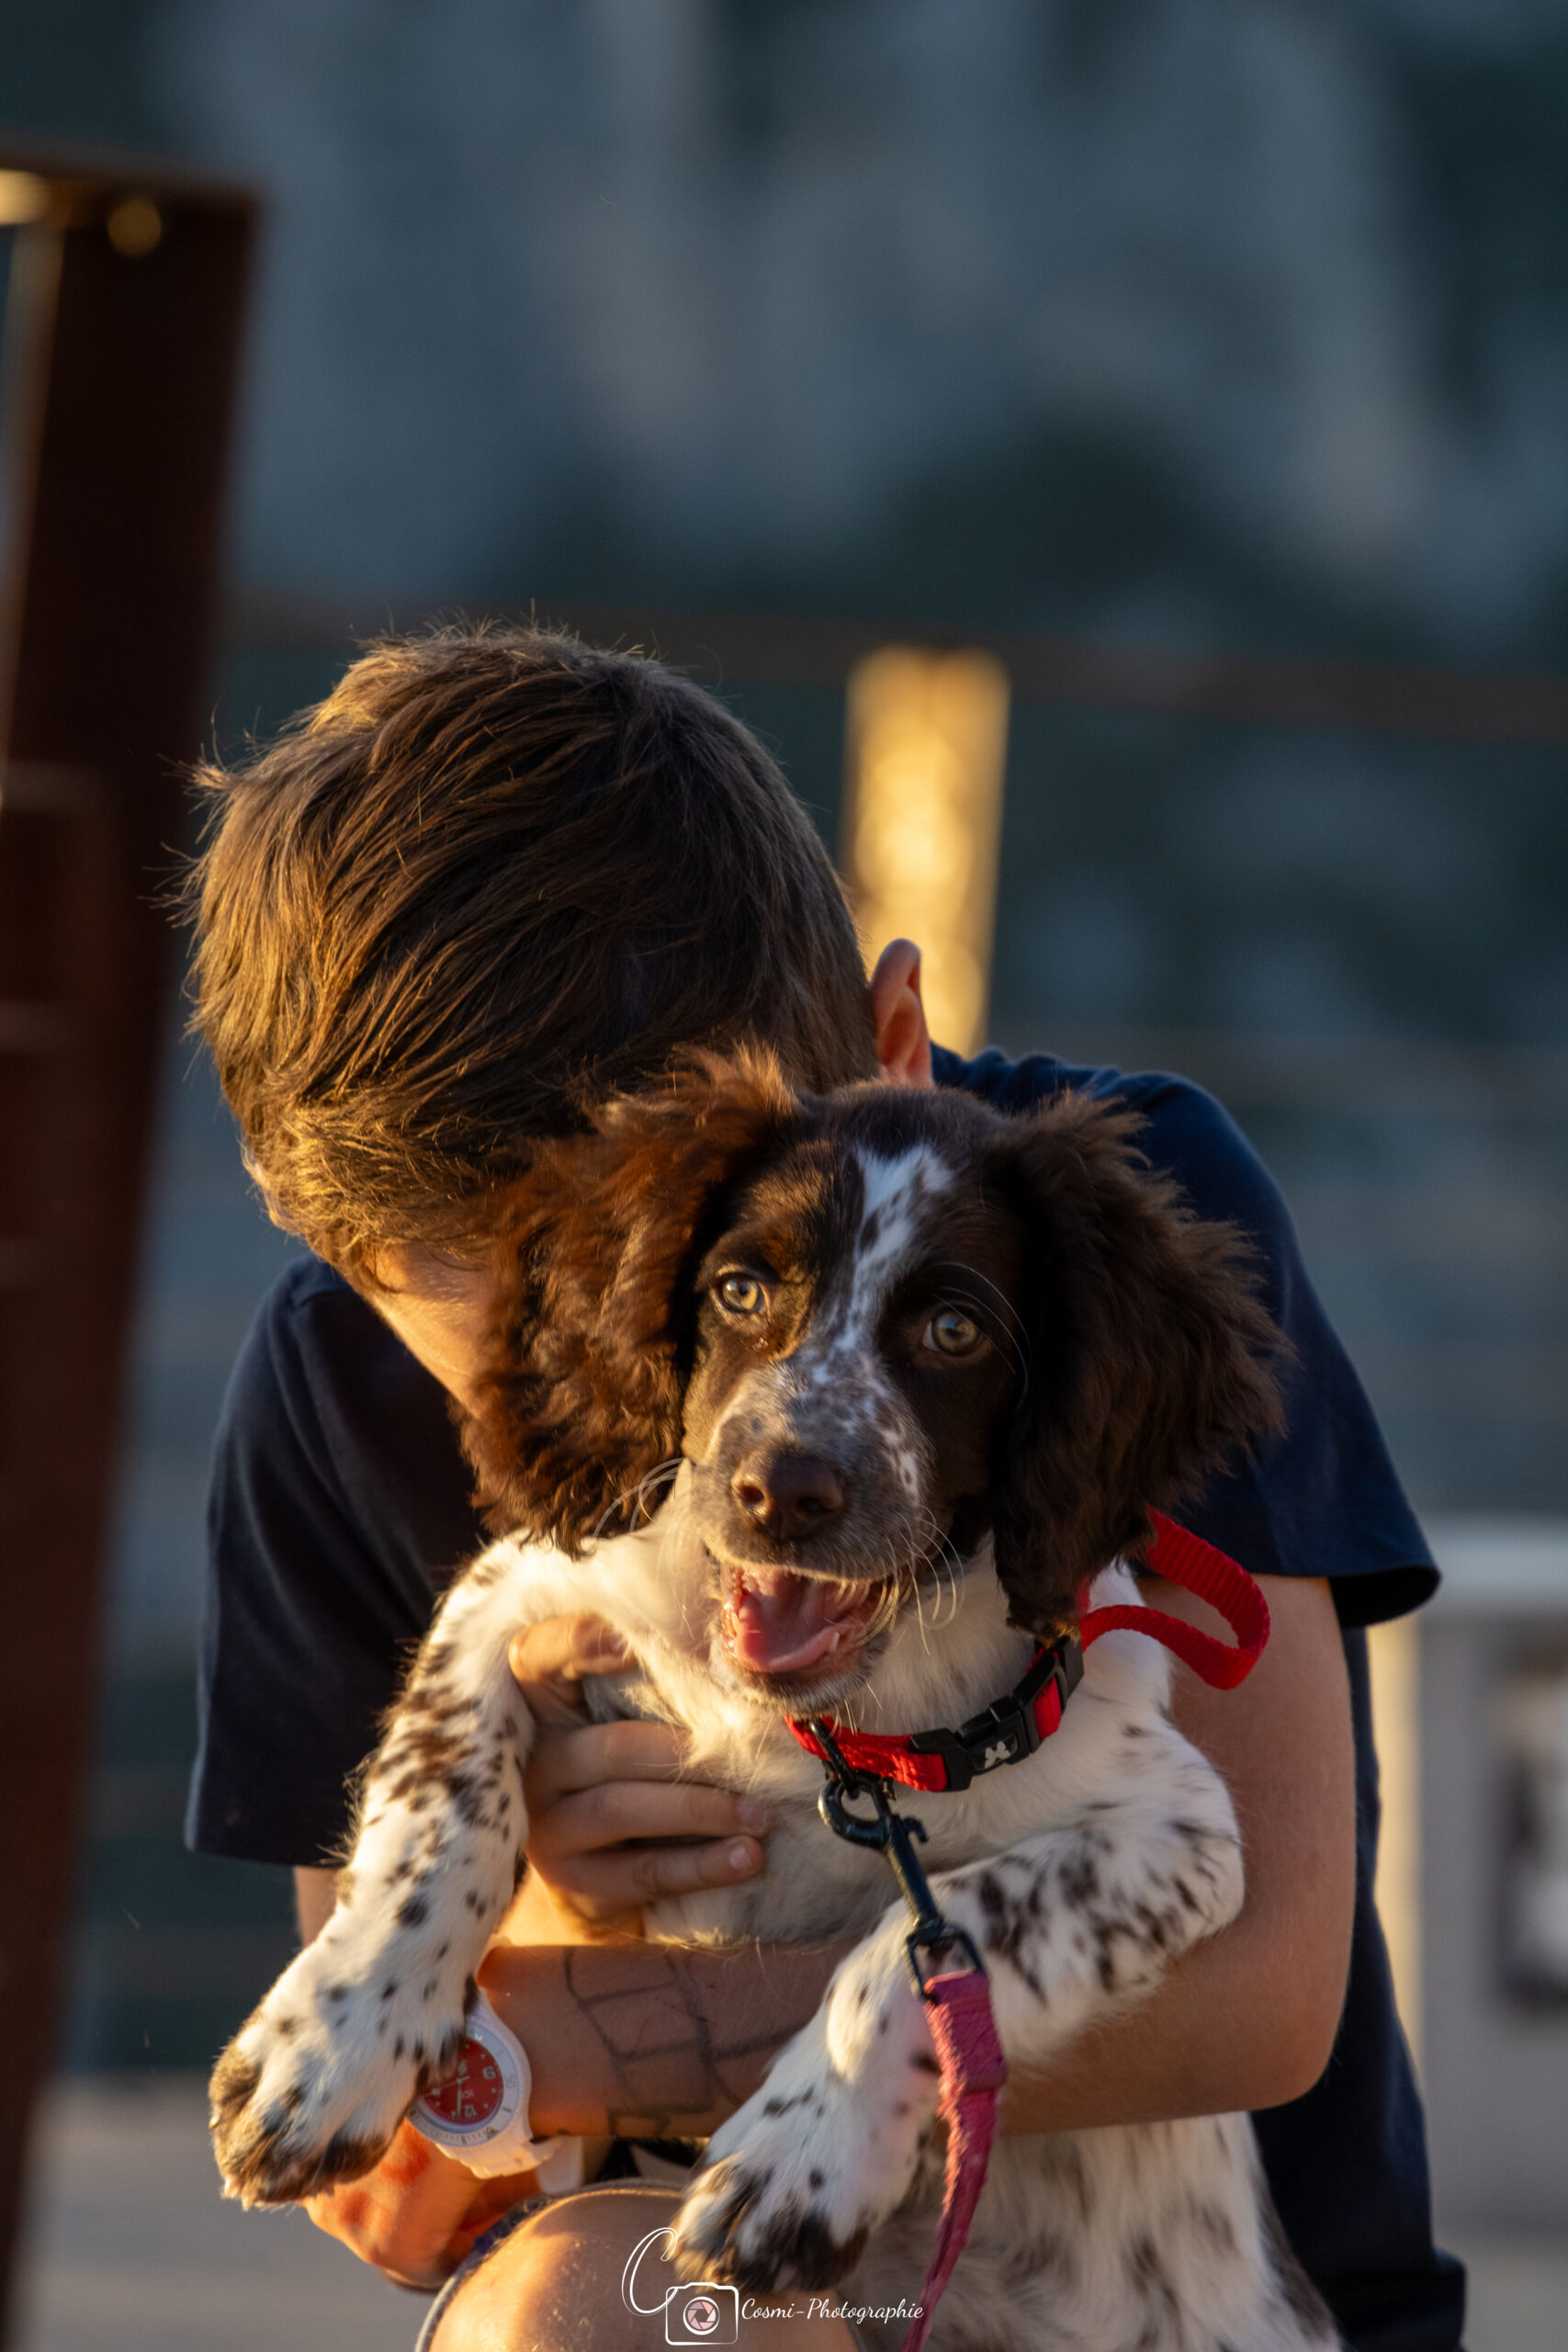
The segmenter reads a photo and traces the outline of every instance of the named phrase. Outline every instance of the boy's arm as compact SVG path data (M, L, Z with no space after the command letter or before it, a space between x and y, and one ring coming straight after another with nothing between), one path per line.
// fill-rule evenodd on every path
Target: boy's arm
M1184 1956L1146 2001L1121 2020L1085 2034L1046 2076L1013 2086L1010 2129L1057 2130L1206 2112L1257 2111L1303 2096L1328 2064L1348 1975L1356 1879L1354 1756L1348 1683L1337 1611L1325 1580L1263 1577L1274 1630L1261 1661L1238 1690L1212 1691L1179 1663L1175 1667L1173 1715L1179 1726L1224 1774L1241 1828L1247 1883L1244 1908L1233 1925ZM1164 1585L1149 1595L1168 1612L1203 1621L1202 1605Z

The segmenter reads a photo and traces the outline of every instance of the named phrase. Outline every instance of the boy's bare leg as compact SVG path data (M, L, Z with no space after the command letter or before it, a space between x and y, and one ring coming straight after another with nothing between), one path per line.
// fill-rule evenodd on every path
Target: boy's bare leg
M431 2352L662 2352L669 2340L660 2299L674 2279L656 2241L637 2265L633 2289L642 2312L629 2311L622 2294L623 2273L633 2251L649 2233L673 2223L680 2199L672 2190L630 2184L556 2200L504 2240L458 2290L437 2327ZM844 2321L808 2310L814 2298L804 2291L773 2298L742 2298L742 2307L790 2314L740 2319L738 2343L785 2352L852 2352L854 2339Z

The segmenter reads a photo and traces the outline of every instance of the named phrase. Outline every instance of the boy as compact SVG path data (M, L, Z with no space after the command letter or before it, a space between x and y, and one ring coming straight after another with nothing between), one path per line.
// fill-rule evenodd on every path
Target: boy
M868 1077L965 1086L1010 1109L1070 1082L1123 1097L1145 1114L1147 1157L1176 1172L1199 1215L1236 1217L1258 1240L1272 1308L1295 1347L1288 1437L1213 1492L1193 1523L1263 1577L1276 1634L1252 1680L1221 1699L1178 1675L1177 1718L1228 1778L1247 1846L1243 1917L1182 1962L1146 2003L1010 2094L1011 2128L1039 2131L1251 2107L1285 2229L1359 2352L1452 2352L1463 2282L1430 2247L1422 2127L1370 1894L1377 1806L1361 1625L1419 1604L1437 1580L1361 1393L1306 1283L1279 1194L1223 1112L1183 1081L933 1051L919 1002L918 951L895 942L867 986L836 878L807 820L760 747L718 704L654 663L536 632L457 630L375 648L298 727L237 773L206 777L222 802L199 872L198 1014L271 1212L315 1250L265 1301L230 1386L215 1464L202 1726L188 1832L198 1849L293 1864L308 1935L331 1910L329 1856L345 1828L344 1790L448 1570L482 1540L447 1410L478 1372L486 1324L486 1204L536 1136L570 1124L580 1088L636 1085L684 1046L760 1037L814 1091ZM654 1893L755 1871L764 1824L727 1793L677 1781L673 1736L657 1726L585 1727L571 1708L573 1679L605 1660L592 1623L558 1621L518 1642L513 1668L552 1720L530 1768L530 1881L484 1982L533 2058L535 2131L689 2141L750 2093L773 2051L814 2009L838 1952L673 1953L636 1942L638 1905ZM439 2320L440 2352L471 2342L638 2342L614 2286L651 2191L590 2192L517 2228ZM311 2203L315 2218L395 2277L433 2283L468 2246L499 2200L404 2132L375 2176ZM616 2161L648 2178L671 2154L646 2148ZM848 2340L831 2320L801 2342Z

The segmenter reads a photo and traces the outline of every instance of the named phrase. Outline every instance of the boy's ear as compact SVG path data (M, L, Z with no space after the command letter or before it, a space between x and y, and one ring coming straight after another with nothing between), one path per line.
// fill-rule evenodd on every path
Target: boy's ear
M1201 1489L1208 1474L1284 1424L1274 1370L1285 1345L1257 1295L1251 1246L1234 1226L1195 1219L1181 1204L1173 1182L1150 1172L1134 1146L1137 1116L1069 1093L1044 1106L999 1144L989 1175L1024 1223L1032 1274L1030 1371L992 1500L996 1562L1015 1623L1047 1634L1073 1621L1078 1589L1103 1566L1147 1541L1151 1508L1168 1511Z
M650 1515L662 1497L651 1476L679 1457L692 1274L705 1251L723 1194L778 1142L798 1108L772 1055L745 1049L728 1057L699 1054L660 1088L589 1105L587 1132L541 1143L526 1172L502 1197L497 1228L497 1306L487 1368L462 1434L491 1525L555 1544L574 1557L595 1534L625 1532Z
M879 956L869 985L877 1058L884 1078L897 1084L930 1088L933 1083L931 1044L921 992L920 951L913 942L897 938L887 944Z

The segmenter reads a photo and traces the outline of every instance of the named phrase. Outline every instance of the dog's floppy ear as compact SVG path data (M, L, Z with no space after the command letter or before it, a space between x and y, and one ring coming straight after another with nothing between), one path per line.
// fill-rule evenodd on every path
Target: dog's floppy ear
M1138 1116L1068 1093L1043 1106L997 1146L986 1176L1009 1200L1026 1228L1031 1353L1028 1385L1010 1434L992 1508L997 1566L1015 1623L1046 1633L1072 1621L1076 1591L1094 1572L1148 1538L1150 1508L1169 1510L1201 1488L1208 1474L1283 1423L1273 1366L1284 1344L1257 1295L1251 1245L1234 1226L1199 1220L1182 1206L1174 1182L1149 1170L1134 1145Z
M680 1451L687 1287L719 1197L776 1144L798 1109L772 1054L742 1048L730 1057L697 1053L660 1086L585 1105L586 1132L543 1142L500 1205L497 1303L487 1371L462 1435L492 1525L551 1542L575 1557L592 1535L636 1526L658 1501L642 1484Z

